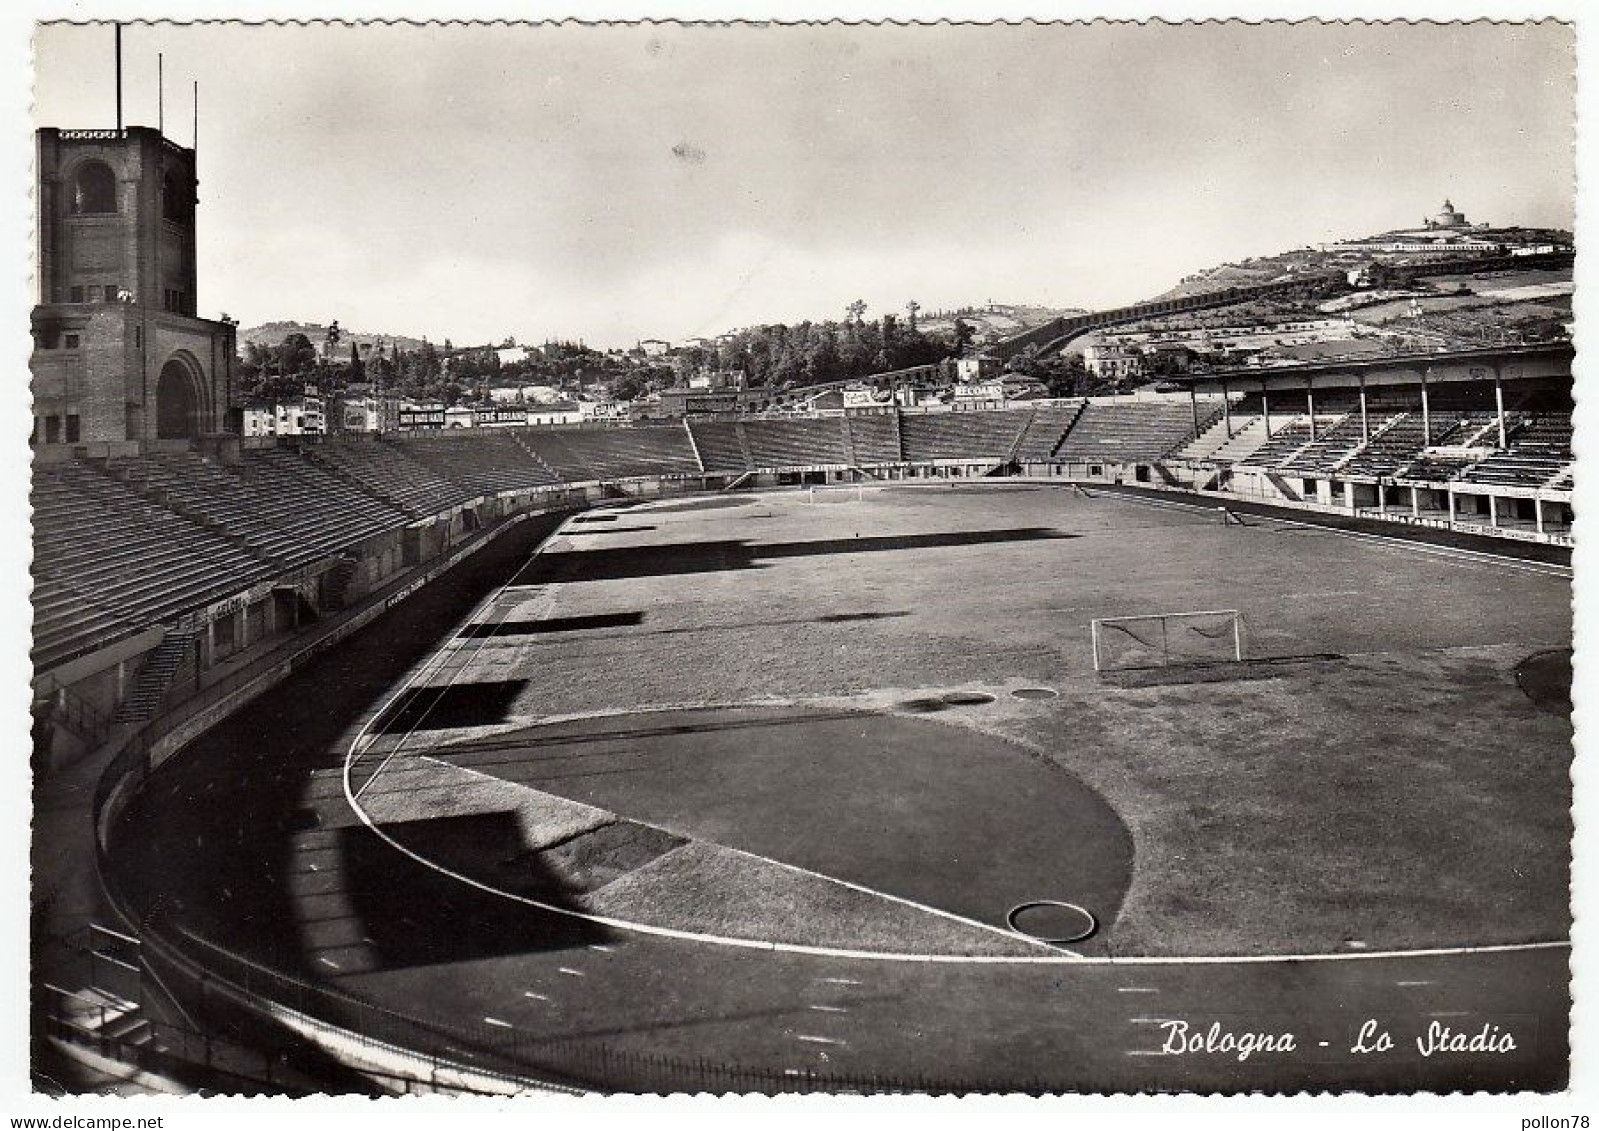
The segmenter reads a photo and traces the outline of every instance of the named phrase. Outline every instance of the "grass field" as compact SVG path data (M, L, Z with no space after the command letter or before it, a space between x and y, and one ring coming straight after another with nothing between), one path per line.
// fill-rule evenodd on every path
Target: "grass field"
M1547 1086L1564 1072L1564 952L1419 960L1398 975L1371 961L1205 966L928 965L874 959L893 952L1006 959L1060 953L995 931L1012 902L1063 897L1093 911L1101 930L1073 951L1101 958L1316 955L1557 940L1566 938L1571 728L1545 660L1516 680L1523 659L1570 646L1570 580L1544 565L1459 558L1421 547L1266 521L1223 527L1214 516L1024 483L823 494L771 493L594 513L526 560L534 535L518 535L301 675L280 699L251 707L160 770L122 828L127 878L198 934L275 966L461 1031L444 1046L545 1064L561 1041L762 1066L1083 1088L1258 1087L1257 1065L1137 1060L1150 992L1165 1010L1258 1009L1340 1025L1376 1009L1513 1013L1546 1035L1516 1059L1431 1064L1316 1061L1268 1076L1272 1086ZM1251 663L1235 679L1103 678L1093 671L1088 622L1097 617L1214 608L1241 610ZM706 945L701 936L781 944L775 950Z
M1096 944L1118 954L1269 953L1555 938L1565 933L1569 726L1522 694L1512 672L1522 658L1570 639L1567 580L1289 526L1222 527L1212 517L1039 488L892 487L815 505L799 494L752 497L718 509L640 508L560 537L455 643L443 668L419 681L418 703L443 702L418 730L404 718L377 741L448 760L699 840L779 860L994 924L1017 901L1090 892L1104 929ZM1094 676L1087 623L1096 617L1208 608L1240 609L1250 657L1333 657L1272 666L1262 678L1130 686ZM846 712L796 727L637 734L631 714L596 723L591 713L793 701ZM1130 878L1044 878L1089 858L1117 857L1115 821L1131 836ZM935 758L913 728L960 729L1014 756L966 750ZM925 711L948 690L985 691L994 702ZM1010 692L1031 684L1057 691L1053 699L1017 700ZM1114 817L1094 823L1099 798Z

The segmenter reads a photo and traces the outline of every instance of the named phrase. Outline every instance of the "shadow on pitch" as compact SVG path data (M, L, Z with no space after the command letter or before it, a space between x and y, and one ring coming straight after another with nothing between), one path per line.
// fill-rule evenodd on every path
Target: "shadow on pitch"
M408 857L364 827L341 829L339 849L346 871L345 894L376 969L425 966L584 946L612 940L614 933L592 922L550 912L473 886ZM384 831L401 845L435 864L506 892L561 908L580 910L578 898L588 884L563 873L559 862L529 850L515 812L496 812L385 824Z
M529 572L528 584L539 584L651 577L764 568L764 563L781 559L960 547L1074 538L1079 536L1040 526L997 530L944 532L909 535L858 537L798 542L750 543L740 539L657 546L625 546L590 551L541 554Z
M371 729L374 734L407 733L418 730L434 730L489 726L504 722L516 697L529 686L529 680L509 680L451 684L444 687L413 687L400 696L375 720Z

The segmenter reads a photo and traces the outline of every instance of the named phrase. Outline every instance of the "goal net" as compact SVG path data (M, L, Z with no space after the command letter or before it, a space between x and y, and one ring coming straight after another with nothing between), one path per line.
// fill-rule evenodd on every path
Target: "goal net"
M1164 667L1172 665L1242 661L1242 621L1236 610L1221 610L1101 618L1091 621L1095 671L1108 671Z

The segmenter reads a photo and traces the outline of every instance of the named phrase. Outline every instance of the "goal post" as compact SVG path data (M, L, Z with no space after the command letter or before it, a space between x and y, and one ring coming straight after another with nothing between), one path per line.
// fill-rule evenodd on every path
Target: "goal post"
M1194 664L1242 661L1242 619L1237 610L1211 610L1098 618L1091 621L1095 672L1166 667L1177 664Z

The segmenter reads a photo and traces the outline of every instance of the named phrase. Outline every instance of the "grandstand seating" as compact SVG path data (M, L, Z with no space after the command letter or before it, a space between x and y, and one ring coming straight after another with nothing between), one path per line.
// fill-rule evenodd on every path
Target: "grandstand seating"
M286 568L300 566L411 519L405 511L371 496L286 448L245 452L242 464L228 469L193 452L166 452L117 463L112 470L162 505L237 539L254 554Z
M896 464L903 462L898 412L849 414L844 417L844 428L854 455L854 463L861 465Z
M772 468L832 465L845 466L850 462L840 419L835 417L804 419L770 419L756 418L741 422L742 431L755 467Z
M41 646L47 645L53 655L78 651L121 623L140 627L162 623L189 609L224 597L282 569L252 552L236 538L216 531L141 496L134 487L80 462L36 466L33 481L34 575L46 582L39 596L58 600L65 590L82 602L77 617L68 617L57 607L50 614L48 639L35 640L35 660L42 658Z
M1271 419L1272 431L1268 440L1242 462L1258 467L1274 467L1312 440L1309 417L1303 415L1279 418L1274 414ZM1336 420L1318 421L1318 428L1335 424Z
M474 496L551 485L560 482L562 478L538 460L535 454L520 442L511 429L483 429L467 437L420 433L405 436L396 442L406 454L458 483L474 489Z
M642 476L696 474L702 470L682 425L646 427L573 428L569 427L517 429L514 436L563 482L583 482Z
M1057 449L1056 458L1065 461L1153 461L1163 458L1194 438L1192 408L1185 402L1131 402L1124 404L1089 403Z
M900 420L905 459L910 462L941 459L1004 460L1008 458L1029 419L1029 410L1008 410L1004 411L929 413L907 414Z
M399 445L387 442L351 443L330 442L306 445L302 450L314 460L342 476L387 499L416 517L434 514L465 502L475 496L473 492L406 454Z
M134 621L104 608L53 580L36 566L31 598L34 614L31 654L36 665L45 668L70 658L90 648L108 643L137 631L140 626Z
M1426 443L1422 419L1419 412L1406 412L1390 418L1387 427L1377 434L1339 469L1343 474L1358 476L1389 476L1409 465L1421 456Z
M1317 437L1309 443L1300 447L1277 465L1282 469L1297 473L1321 473L1330 472L1363 443L1367 428L1374 432L1388 423L1389 418L1373 418L1368 414L1365 427L1358 412L1351 412L1328 427L1318 427Z
M1524 396L1509 419L1508 446L1500 450L1496 415L1479 393L1435 395L1431 437L1424 436L1418 403L1393 394L1368 398L1369 442L1363 445L1359 412L1321 417L1313 444L1307 418L1275 411L1269 441L1260 414L1233 412L1234 436L1228 439L1219 416L1195 438L1188 400L1042 403L1025 409L964 412L866 412L843 416L696 420L664 426L503 429L353 441L302 439L297 447L249 448L227 463L182 448L108 459L39 463L34 472L34 661L47 666L195 609L489 492L640 476L744 473L764 468L883 465L938 460L1158 461L1175 450L1186 458L1315 472L1493 486L1571 488L1570 402ZM1322 404L1350 407L1331 394Z
M701 421L689 420L688 425L705 472L712 473L746 472L755 470L740 435L738 421Z
M1073 401L1066 403L1050 403L1036 406L1015 446L1014 458L1021 462L1038 461L1050 458L1064 437L1080 417L1086 401Z

